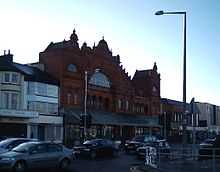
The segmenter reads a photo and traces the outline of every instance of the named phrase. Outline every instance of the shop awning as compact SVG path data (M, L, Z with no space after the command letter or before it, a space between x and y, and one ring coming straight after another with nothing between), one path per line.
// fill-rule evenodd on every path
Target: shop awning
M154 127L161 127L158 123L158 117L149 116L141 115L128 114L118 113L104 112L98 111L94 111L88 110L87 114L91 115L92 117L92 124L108 125L127 126ZM66 115L65 119L66 123L71 123L78 124L80 119L80 115L84 114L84 112L82 110L78 109L71 109L69 108L64 110L65 115Z

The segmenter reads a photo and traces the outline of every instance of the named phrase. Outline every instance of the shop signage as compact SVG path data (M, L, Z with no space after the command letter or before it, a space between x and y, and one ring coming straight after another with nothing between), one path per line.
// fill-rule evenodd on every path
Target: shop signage
M37 118L39 116L38 112L30 111L15 110L1 109L0 110L0 116L11 117L15 117L30 118Z

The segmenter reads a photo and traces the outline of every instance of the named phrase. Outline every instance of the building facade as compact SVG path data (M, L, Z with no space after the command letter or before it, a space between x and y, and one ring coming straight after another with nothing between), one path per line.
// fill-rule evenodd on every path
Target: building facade
M218 134L220 134L220 107L212 104L206 103L196 102L192 102L189 104L187 104L187 128L186 126L188 142L192 142L194 136L197 143L201 142L203 140L208 137L212 137ZM164 98L162 98L161 101L161 108L160 123L163 127L163 134L168 140L173 141L181 142L182 138L182 133L183 111L183 102L178 101Z
M205 135L205 137L209 136L210 137L214 136L218 134L220 134L220 106L214 105L209 103L195 102L196 106L199 112L199 126L203 128L203 132L201 134Z
M183 132L183 102L178 101L165 98L161 98L161 108L160 123L163 127L163 134L165 138L172 142L182 142ZM198 124L199 116L198 111L195 107L195 103L191 102L186 104L187 126L186 125L187 134L187 138L188 142L192 142L193 132L194 129L198 130ZM193 111L191 107L194 107L194 109Z
M0 56L0 128L1 126L0 135L11 137L22 137L37 138L41 140L53 140L58 142L62 142L63 128L63 118L58 115L59 86L59 82L45 72L36 67L29 65L18 64L13 62L13 55L9 53L4 55Z
M87 130L89 136L96 137L123 138L129 138L137 134L160 132L160 126L158 123L158 117L160 113L160 75L157 71L156 63L151 70L137 70L132 78L130 77L121 64L119 55L114 56L110 50L107 43L104 38L91 48L85 42L80 48L78 42L78 37L74 30L69 40L55 43L51 42L45 50L40 53L39 63L44 65L47 72L60 81L60 113L65 116L65 131L66 139L71 142L81 137L83 128L80 124L80 116L86 113L92 117L92 126Z

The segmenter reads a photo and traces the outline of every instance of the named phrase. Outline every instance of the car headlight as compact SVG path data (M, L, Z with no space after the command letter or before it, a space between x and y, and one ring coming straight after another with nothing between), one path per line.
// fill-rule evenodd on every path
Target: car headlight
M13 157L2 157L1 160L4 161L14 161L16 159Z

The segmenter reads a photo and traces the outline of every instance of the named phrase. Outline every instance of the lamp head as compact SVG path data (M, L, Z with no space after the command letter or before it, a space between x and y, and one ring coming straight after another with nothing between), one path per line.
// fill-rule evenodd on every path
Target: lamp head
M163 15L164 13L164 11L158 11L154 14L157 15Z

